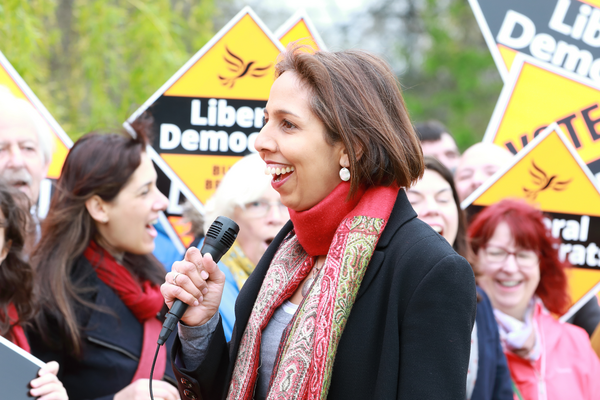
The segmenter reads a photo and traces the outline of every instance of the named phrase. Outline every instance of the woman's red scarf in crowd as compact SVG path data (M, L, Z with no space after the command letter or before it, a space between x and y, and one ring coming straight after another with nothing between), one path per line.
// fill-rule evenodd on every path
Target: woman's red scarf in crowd
M272 261L255 302L241 341L227 399L251 399L256 384L262 333L276 309L286 300L290 298L310 272L316 256L327 255L325 262L282 337L278 356L275 362L267 399L323 399L327 398L337 347L365 273L379 239L387 223L399 191L399 187L375 187L360 191L347 202L350 184L343 181L320 203L308 210L300 212L290 211L290 215L295 227L286 237L279 247Z
M114 291L139 321L143 324L144 332L142 351L137 370L132 381L150 378L150 372L156 348L156 342L163 324L156 318L165 303L159 287L148 281L140 282L122 265L118 263L112 255L93 241L90 242L83 254L94 268L99 278ZM162 345L156 363L154 376L160 379L164 374L166 366L166 350Z
M27 339L23 329L17 322L19 321L18 314L16 308L13 304L9 304L8 309L8 315L10 326L9 335L10 335L7 339L11 340L15 344L24 350L30 353L30 347Z

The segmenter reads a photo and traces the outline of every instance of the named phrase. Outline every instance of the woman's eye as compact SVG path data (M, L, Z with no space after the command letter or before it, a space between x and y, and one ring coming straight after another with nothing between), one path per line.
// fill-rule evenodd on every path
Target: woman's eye
M266 117L264 115L262 119L262 124L263 126L266 125L267 121L268 121Z
M282 120L284 121L282 123L284 127L288 129L292 129L295 128L295 125L290 122L286 120Z

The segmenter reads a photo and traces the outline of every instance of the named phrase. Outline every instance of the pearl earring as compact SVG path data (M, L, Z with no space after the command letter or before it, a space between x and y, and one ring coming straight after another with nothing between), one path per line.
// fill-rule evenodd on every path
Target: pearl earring
M349 181L350 179L350 171L345 167L344 167L340 169L339 174L340 178L344 181Z

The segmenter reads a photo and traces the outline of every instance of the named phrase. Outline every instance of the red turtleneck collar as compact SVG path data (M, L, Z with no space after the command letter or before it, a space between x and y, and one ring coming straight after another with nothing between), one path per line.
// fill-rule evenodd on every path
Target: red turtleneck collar
M335 233L342 220L357 206L365 191L362 186L348 202L347 197L350 190L350 182L341 182L333 191L320 202L308 210L298 212L290 209L290 217L294 225L294 229L300 243L306 252L311 256L327 255Z

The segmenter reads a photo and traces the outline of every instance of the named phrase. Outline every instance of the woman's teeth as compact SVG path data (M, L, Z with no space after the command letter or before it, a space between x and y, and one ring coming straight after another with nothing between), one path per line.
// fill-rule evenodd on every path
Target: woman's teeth
M293 166L292 167L280 168L276 168L266 167L265 172L266 175L277 175L275 176L292 172L295 170Z
M512 280L514 281L499 281L499 283L503 286L508 287L512 287L516 286L521 282L517 280Z
M432 226L432 227L437 233L441 233L442 231L442 227L440 226Z

